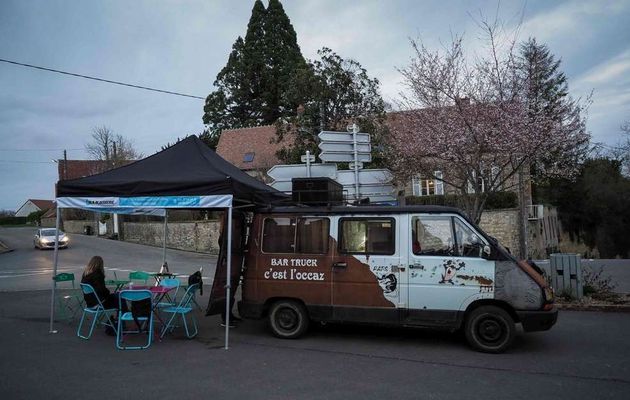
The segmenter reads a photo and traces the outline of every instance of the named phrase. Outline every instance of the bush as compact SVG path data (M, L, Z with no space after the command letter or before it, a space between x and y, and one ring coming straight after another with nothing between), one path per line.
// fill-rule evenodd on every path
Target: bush
M42 210L40 211L35 211L29 214L26 218L27 222L32 223L40 224L42 215L43 215L48 211L46 210Z
M0 218L0 225L23 225L27 223L27 217L15 217L11 216L13 217L4 217Z
M616 286L612 281L612 276L603 277L603 267L600 267L599 271L592 271L585 268L582 273L583 283L583 294L597 300L612 301L618 300L619 296L618 294L613 292Z
M461 195L446 194L448 195L412 196L406 197L406 204L411 205L436 205L462 208ZM487 210L513 208L517 207L518 203L517 193L513 192L492 192L487 194L487 197L484 209Z

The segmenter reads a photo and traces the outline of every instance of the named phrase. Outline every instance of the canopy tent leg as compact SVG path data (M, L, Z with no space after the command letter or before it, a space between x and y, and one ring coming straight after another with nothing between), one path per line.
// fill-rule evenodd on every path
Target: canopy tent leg
M50 315L50 322L49 333L53 334L58 332L54 328L54 313L56 289L54 277L57 275L58 255L59 247L59 236L60 214L60 210L57 206L56 211L56 233L54 251L54 262L52 280L51 278L52 286L51 302Z
M163 254L162 265L163 267L166 261L166 253L167 233L167 226L168 214L167 209L165 209L163 234Z
M229 345L229 332L231 309L231 277L232 235L232 207L230 206L227 210L227 260L226 283L226 300L225 323L225 350L227 350Z

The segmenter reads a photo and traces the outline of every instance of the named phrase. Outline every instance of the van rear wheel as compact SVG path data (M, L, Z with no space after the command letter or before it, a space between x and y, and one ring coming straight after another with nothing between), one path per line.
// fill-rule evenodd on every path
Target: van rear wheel
M513 319L506 311L499 307L493 306L481 306L471 312L466 321L465 329L465 333L468 343L474 348L479 351L489 353L500 353L506 350L512 344L515 334L515 325Z
M308 313L302 304L292 300L281 300L274 303L271 307L268 316L269 325L274 335L280 338L290 339L294 339L303 335L308 328L309 322Z

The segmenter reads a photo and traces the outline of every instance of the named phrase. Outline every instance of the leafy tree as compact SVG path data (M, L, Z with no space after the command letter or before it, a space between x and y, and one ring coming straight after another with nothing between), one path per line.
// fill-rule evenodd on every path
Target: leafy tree
M563 229L567 230L573 239L581 240L591 248L597 248L601 258L628 257L630 249L630 237L629 233L630 219L630 210L627 206L630 202L630 180L621 174L621 161L608 158L596 158L587 160L582 166L578 175L573 178L551 178L551 184L540 189L538 194L540 198L558 207L559 217L562 223Z
M204 109L203 121L213 135L224 129L272 124L280 117L291 115L300 102L300 98L294 98L295 92L287 93L299 71L306 68L306 63L299 48L295 31L279 0L270 0L267 10L260 0L255 1L245 38L238 37L234 44L226 66L219 72L214 83L216 89L207 97Z
M309 94L301 105L297 116L280 121L277 125L277 132L279 141L289 134L295 138L292 146L281 149L277 155L284 163L300 163L300 156L310 149L311 154L317 154L317 134L322 130L346 131L348 123L356 122L363 132L371 133L374 152L373 159L375 165L382 165L381 147L386 131L384 126L385 114L385 104L379 93L379 81L375 78L370 78L366 70L356 60L344 59L327 47L318 51L319 59L309 62L310 73L298 74L293 90Z
M207 146L216 151L216 146L217 148L219 138L219 134L208 130L205 130L197 135ZM163 151L177 143L179 143L182 139L178 137L174 143L169 142L165 145L161 146L161 150ZM187 136L184 137L185 140Z
M92 135L92 142L85 145L87 152L91 155L93 159L98 160L106 161L108 168L115 168L124 165L129 161L136 160L142 158L143 154L137 151L134 147L132 141L119 134L114 134L112 130L105 126L93 128Z

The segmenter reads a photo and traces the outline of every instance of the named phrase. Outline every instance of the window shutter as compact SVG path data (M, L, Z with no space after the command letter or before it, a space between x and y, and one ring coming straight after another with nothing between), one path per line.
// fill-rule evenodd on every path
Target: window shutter
M443 175L442 171L434 171L435 181L435 194L438 195L442 195L444 194L444 190Z

